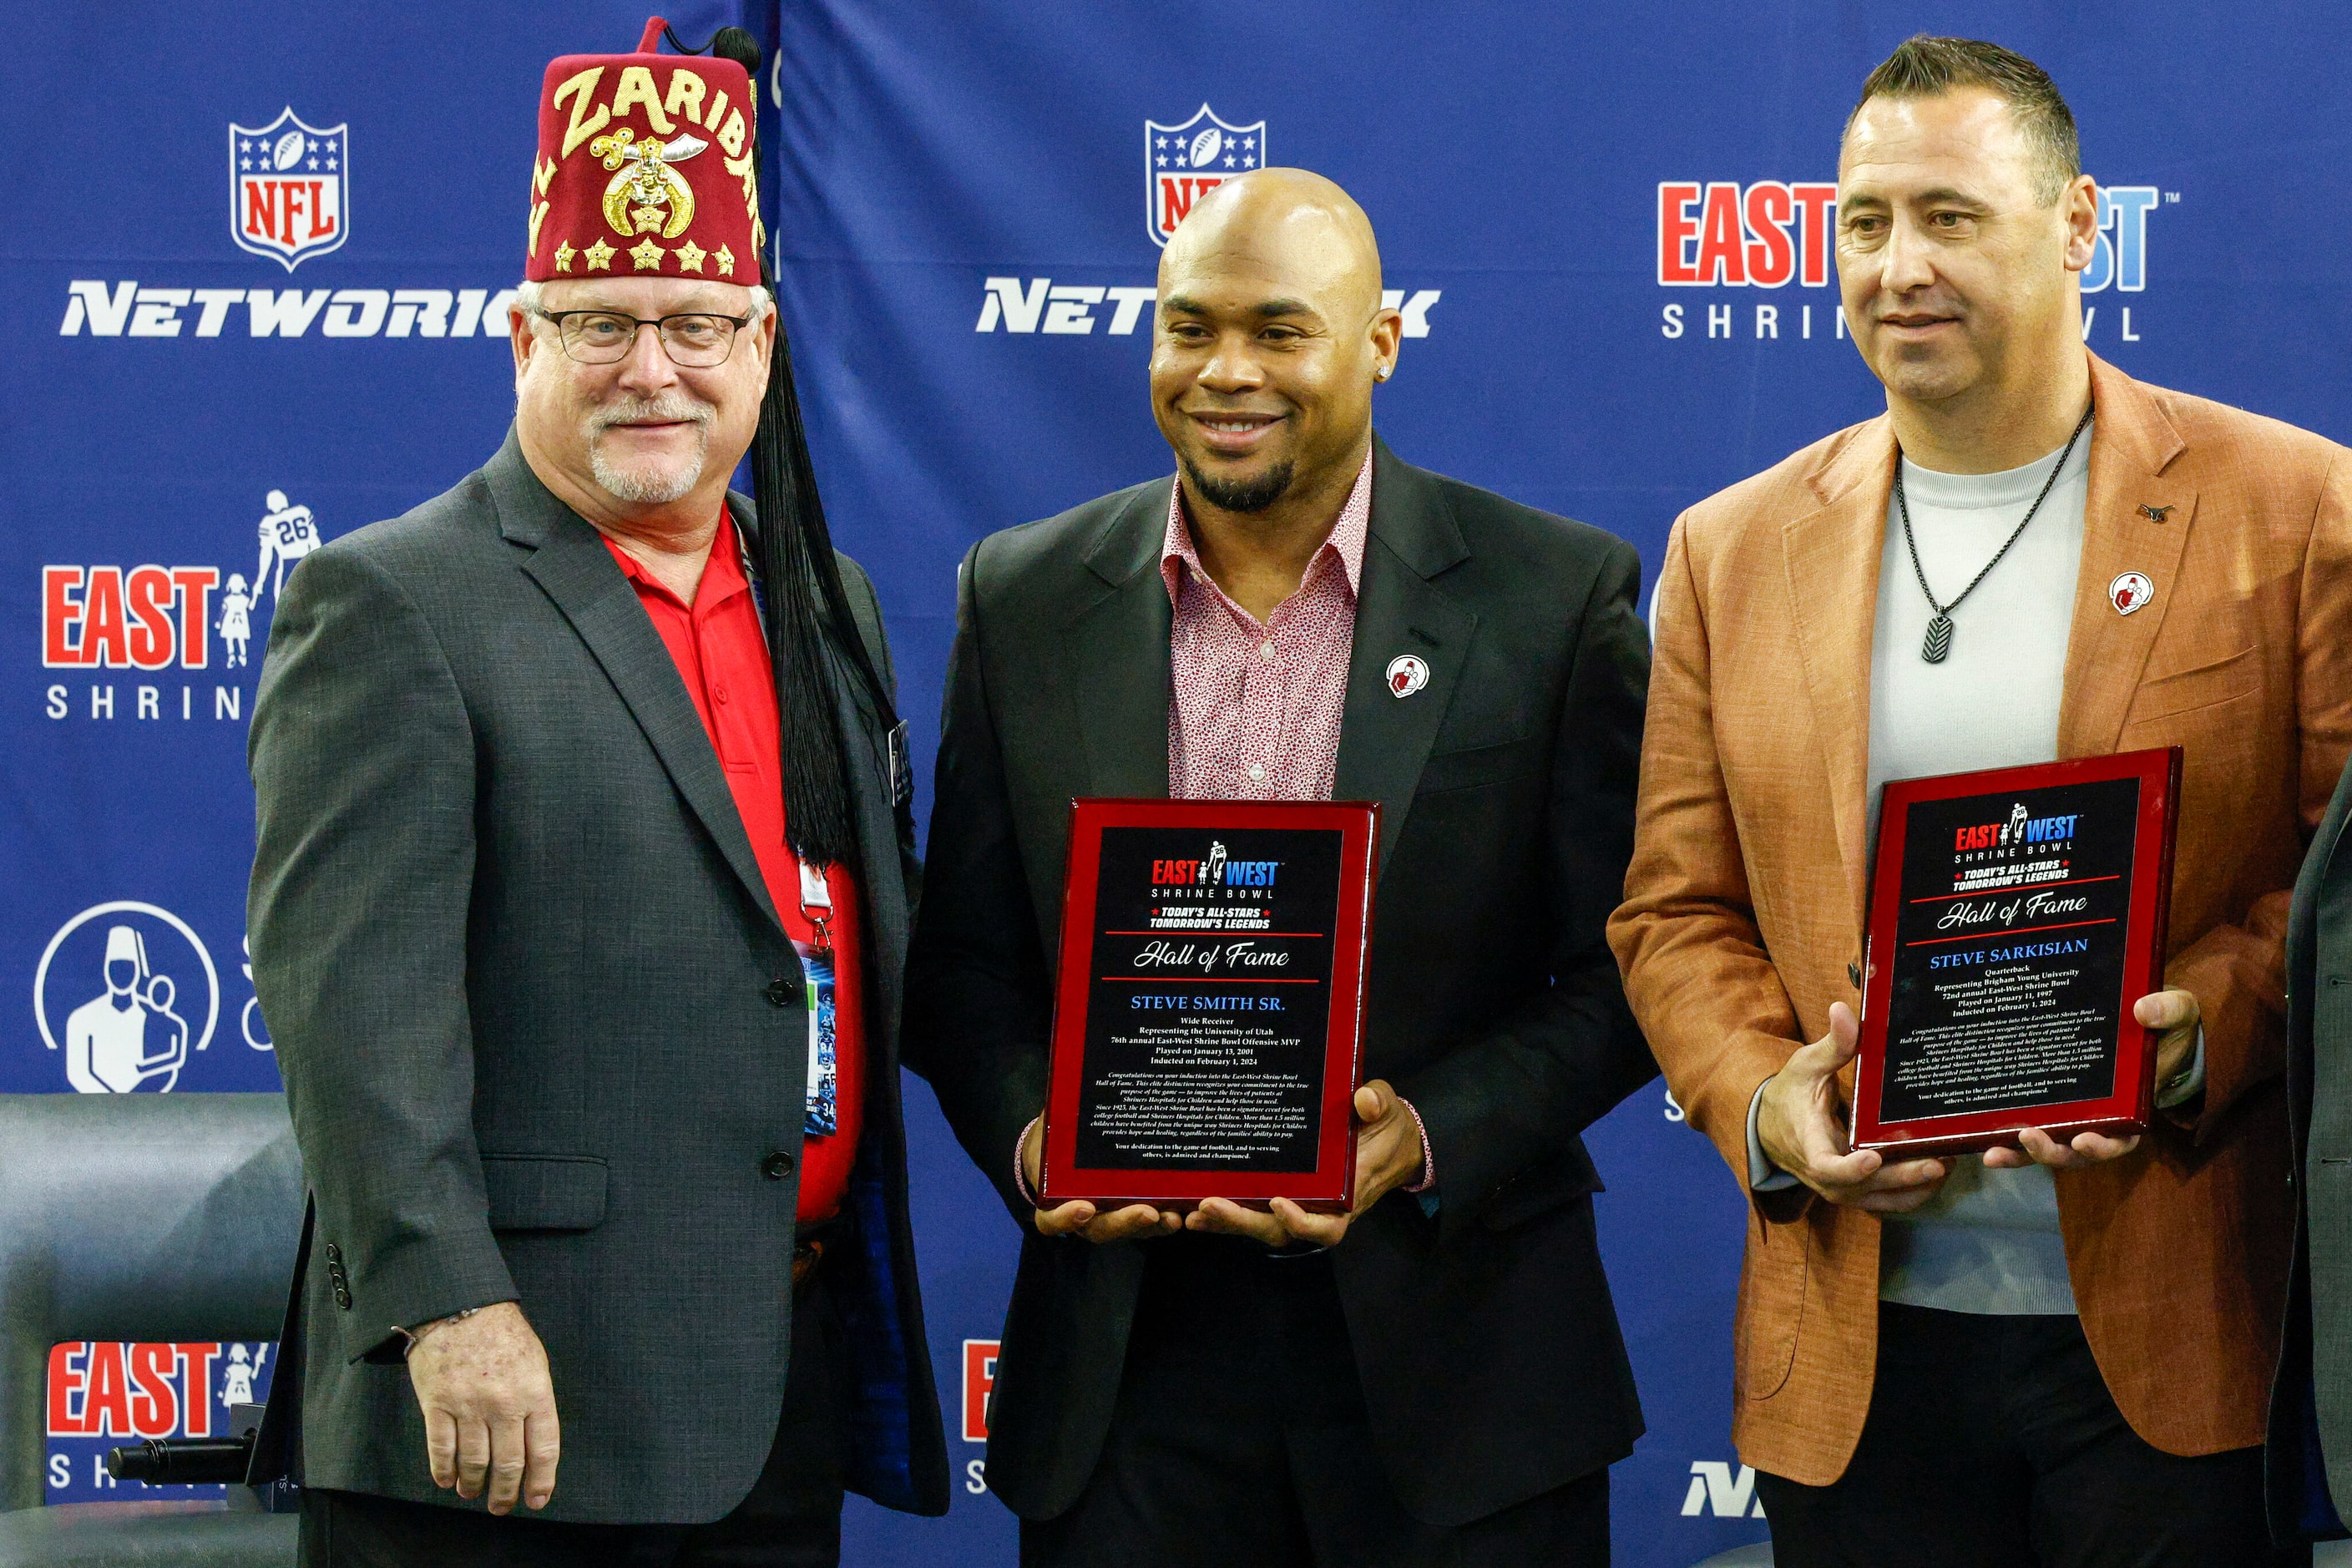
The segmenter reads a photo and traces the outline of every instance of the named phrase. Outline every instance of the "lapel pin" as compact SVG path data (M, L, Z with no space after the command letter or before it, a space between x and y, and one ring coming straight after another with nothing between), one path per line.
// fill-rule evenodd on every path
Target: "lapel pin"
M1425 661L1415 656L1407 654L1396 657L1387 666L1385 675L1386 684L1395 698L1403 699L1423 689L1428 682L1430 671Z
M2145 605L2153 595L2153 584L2146 575L2137 572L2126 572L2114 578L2108 587L2107 595L2111 604L2119 615L2127 616Z
M2170 511L2175 509L2172 505L2158 507L2142 502L2137 509L2140 513L2150 520L2160 523L2166 521Z

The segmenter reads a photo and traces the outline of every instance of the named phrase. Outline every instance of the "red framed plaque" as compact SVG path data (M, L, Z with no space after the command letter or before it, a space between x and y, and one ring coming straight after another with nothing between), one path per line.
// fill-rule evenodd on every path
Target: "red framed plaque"
M1355 1138L1351 1104L1358 1079L1379 812L1378 804L1082 799L1073 802L1052 1041L1042 1181L1044 1201L1144 1202L1181 1211L1212 1195L1262 1208L1277 1195L1316 1211L1345 1211L1352 1198Z
M2016 1142L2016 1131L2033 1125L2062 1140L2088 1130L2122 1136L2144 1131L2152 1118L2157 1035L2131 1017L2134 1002L2161 986L2181 762L2178 746L2102 757L1889 783L1884 792L1874 867L1853 1112L1853 1145L1916 1155L1969 1152Z

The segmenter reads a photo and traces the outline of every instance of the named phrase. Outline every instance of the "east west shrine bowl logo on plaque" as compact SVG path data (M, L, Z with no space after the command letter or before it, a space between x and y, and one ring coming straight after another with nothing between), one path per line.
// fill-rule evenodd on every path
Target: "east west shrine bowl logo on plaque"
M241 248L278 260L289 272L303 260L341 247L348 234L348 124L319 129L303 122L289 106L268 127L257 129L231 124L228 129L232 236Z

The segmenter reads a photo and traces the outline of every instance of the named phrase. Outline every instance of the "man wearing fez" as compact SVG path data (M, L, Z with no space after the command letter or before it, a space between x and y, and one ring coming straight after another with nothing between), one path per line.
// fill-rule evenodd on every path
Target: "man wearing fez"
M1622 541L1403 463L1372 432L1371 395L1397 362L1401 317L1381 306L1380 258L1363 211L1324 177L1277 168L1226 181L1171 237L1160 268L1150 395L1178 472L982 541L963 562L921 913L909 965L907 1056L1025 1232L990 1411L989 1485L1023 1518L1024 1562L1045 1564L1604 1564L1608 1464L1629 1452L1640 1417L1593 1237L1594 1169L1578 1133L1655 1071L1629 1019L1602 933L1628 856L1647 646L1634 609L1638 559ZM1265 1212L1212 1197L1189 1212L1036 1202L1055 952L1073 796L1381 801L1382 813L1351 1214L1316 1215L1279 1198Z
M1690 1121L1715 1141L1751 1199L1737 1338L1734 1436L1758 1479L1781 1565L1879 1563L2220 1565L2266 1562L2260 1447L2285 1279L2292 1198L2283 1109L2282 938L2295 868L2352 742L2352 691L2340 661L2352 635L2352 477L2341 447L2290 426L2137 382L2085 352L2079 280L2100 237L2098 192L2080 169L2074 119L2044 71L1993 44L1918 37L1872 73L1843 135L1836 225L1843 310L1888 409L1690 509L1675 525L1660 582L1637 850L1611 932L1637 1015ZM1978 1159L1892 1159L1849 1150L1847 1126L1875 798L1885 781L2175 745L2186 753L2163 987L2133 1005L2158 1042L2157 1124L2138 1139L2035 1131Z
M835 1563L845 1487L904 1510L946 1511L945 1453L916 1291L893 1036L915 864L883 626L865 574L832 552L809 474L773 300L761 283L752 80L739 59L656 54L657 18L635 54L559 58L547 68L530 192L526 279L511 314L518 411L502 449L451 491L316 551L290 575L274 624L251 740L259 837L249 906L254 961L313 1196L289 1333L308 1563ZM751 447L759 507L726 489Z

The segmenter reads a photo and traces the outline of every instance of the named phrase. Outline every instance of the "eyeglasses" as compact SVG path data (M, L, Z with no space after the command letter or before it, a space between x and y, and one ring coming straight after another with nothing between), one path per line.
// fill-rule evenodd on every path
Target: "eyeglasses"
M564 353L578 363L603 364L615 363L629 356L640 328L653 327L666 353L677 366L706 369L728 361L736 334L752 318L703 312L673 314L651 320L607 310L584 310L556 312L535 310L532 313L555 324Z

